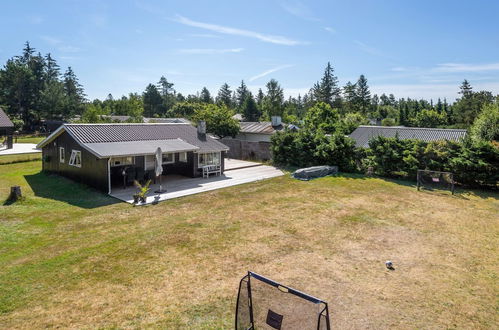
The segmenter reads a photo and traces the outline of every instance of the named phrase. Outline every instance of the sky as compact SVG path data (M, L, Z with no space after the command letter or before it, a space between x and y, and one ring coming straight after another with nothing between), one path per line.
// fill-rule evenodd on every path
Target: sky
M463 1L434 0L404 1L389 0L369 1L284 1L274 0L160 1L148 0L96 1L92 0L40 1L1 1L0 14L0 64L20 53L26 41L43 54L51 53L63 68L71 66L79 78L89 99L105 98L110 92L115 98L133 92L142 93L149 83L156 83L163 74L173 84L175 89L185 95L194 94L205 85L214 96L222 84L227 82L233 90L243 81L255 92L273 78L278 80L288 97L306 93L321 76L328 61L333 65L341 87L349 81L355 82L362 73L366 76L372 94L392 93L398 98L404 97L434 99L440 97L455 100L461 82L468 78L475 90L488 90L499 95L499 0Z

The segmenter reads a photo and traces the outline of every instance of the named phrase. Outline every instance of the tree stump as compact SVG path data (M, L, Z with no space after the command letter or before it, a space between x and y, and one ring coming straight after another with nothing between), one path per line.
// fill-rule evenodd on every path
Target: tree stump
M22 199L22 195L21 188L20 186L12 186L10 192L9 200L12 202L15 202L21 199Z

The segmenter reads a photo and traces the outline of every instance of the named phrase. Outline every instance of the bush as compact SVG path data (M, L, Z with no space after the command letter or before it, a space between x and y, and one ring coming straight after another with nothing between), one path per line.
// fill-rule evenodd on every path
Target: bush
M327 135L321 130L315 132L307 129L303 129L298 131L287 130L274 134L271 139L271 150L273 155L273 159L276 164L306 167L320 165L337 165L343 171L353 171L356 169L354 157L355 153L354 141L342 134L338 133Z
M369 148L366 152L366 159L362 163L364 167L373 166L376 174L389 177L402 177L412 179L416 177L418 169L425 169L451 172L455 174L455 181L466 186L496 188L499 182L499 148L489 142L472 143L468 140L462 143L447 141L437 141L429 143L417 140L401 140L393 138L378 137L370 141Z

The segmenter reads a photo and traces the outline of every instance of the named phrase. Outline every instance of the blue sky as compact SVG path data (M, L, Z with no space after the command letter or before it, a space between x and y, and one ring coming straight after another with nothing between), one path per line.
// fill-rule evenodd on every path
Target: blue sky
M124 1L3 1L0 12L0 63L19 53L27 39L38 51L52 53L62 67L72 66L90 99L106 97L109 92L117 97L130 92L142 92L149 82L157 82L162 74L175 84L175 89L184 94L194 93L206 85L214 95L225 81L234 89L242 79L255 91L273 77L279 81L288 95L304 94L320 77L327 62L331 62L342 85L365 73L373 93L394 93L396 97L438 98L456 99L459 84L466 77L477 90L490 90L499 95L499 1L425 1L259 1L160 1L146 0Z

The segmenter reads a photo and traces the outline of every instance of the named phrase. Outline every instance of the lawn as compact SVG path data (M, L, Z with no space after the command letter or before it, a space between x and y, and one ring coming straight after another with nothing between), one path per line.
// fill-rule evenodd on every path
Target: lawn
M25 136L21 136L17 138L15 143L30 143L37 144L41 142L41 141L45 139L45 136L27 135Z
M144 207L132 207L65 179L40 173L40 161L0 165L0 202L6 199L11 185L20 184L27 199L17 204L0 206L0 328L217 328L232 328L238 283L247 270L252 270L328 301L333 328L494 328L499 324L498 279L499 195L495 193L458 191L456 197L444 192L419 192L407 182L349 176L330 177L307 182L296 181L286 176L186 197ZM394 261L395 271L388 271L383 263L388 259Z

